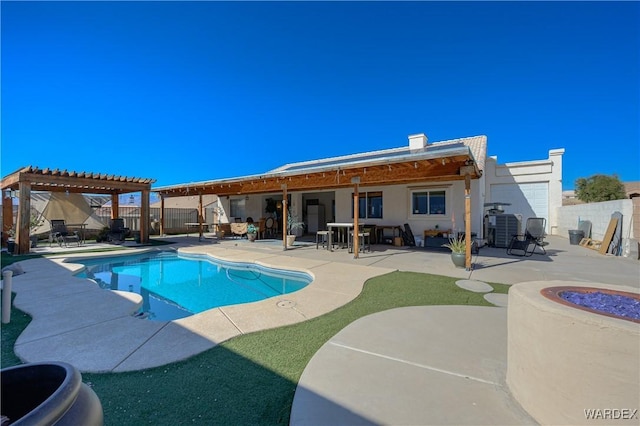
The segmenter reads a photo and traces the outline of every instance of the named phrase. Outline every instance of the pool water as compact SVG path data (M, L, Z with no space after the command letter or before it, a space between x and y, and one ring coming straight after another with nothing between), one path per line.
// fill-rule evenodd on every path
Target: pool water
M143 297L143 305L139 316L155 320L171 320L185 317L217 307L258 301L300 290L311 282L311 276L305 273L268 268L250 263L225 262L200 255L181 255L174 252L155 252L131 256L124 256L76 261L86 266L77 276L94 280L104 289L130 291L138 293Z

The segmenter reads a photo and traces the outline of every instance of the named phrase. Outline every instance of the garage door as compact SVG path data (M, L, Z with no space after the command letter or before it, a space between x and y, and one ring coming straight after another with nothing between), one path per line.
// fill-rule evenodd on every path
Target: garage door
M502 184L491 185L491 202L503 202L512 204L508 206L504 206L505 213L518 214L522 215L522 226L526 225L526 220L530 217L542 217L547 219L547 227L546 232L549 233L548 181L538 183Z

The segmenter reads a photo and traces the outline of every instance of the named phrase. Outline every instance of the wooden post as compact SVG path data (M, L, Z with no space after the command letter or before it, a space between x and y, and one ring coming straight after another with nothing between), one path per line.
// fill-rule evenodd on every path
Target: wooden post
M354 206L354 219L353 240L354 260L359 258L359 203L359 178L353 178L351 182L355 182L354 189L354 194L353 198Z
M283 243L284 250L288 249L287 248L287 222L288 216L287 193L287 186L286 184L282 184L283 194L283 199L282 203L283 207Z
M30 229L30 194L31 186L30 182L19 182L19 206L16 230L16 244L17 254L28 254L30 250L30 241L29 237Z
M150 209L150 190L141 190L141 199L140 222L140 243L149 243L149 231Z
M161 196L160 217L160 235L163 236L165 235L165 231L164 214L165 198L162 194Z
M13 225L13 208L12 199L10 195L10 189L5 190L7 191L3 191L2 198L2 208L3 216L2 232L2 246L7 246L8 233Z
M119 217L119 194L117 193L112 193L111 196L111 219L115 219Z
M202 240L203 236L203 220L204 216L203 209L203 197L201 193L199 193L198 215L199 231L199 239Z
M466 246L465 251L466 254L465 259L465 267L467 271L471 271L471 206L470 183L471 178L469 174L465 174L465 242Z

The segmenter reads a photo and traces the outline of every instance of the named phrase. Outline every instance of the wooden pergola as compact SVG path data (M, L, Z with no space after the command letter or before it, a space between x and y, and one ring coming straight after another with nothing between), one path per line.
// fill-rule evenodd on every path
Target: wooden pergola
M466 235L471 235L471 211L470 180L479 178L482 174L469 147L457 145L443 151L437 150L415 155L409 155L396 159L364 160L338 165L325 165L317 167L311 162L305 167L286 168L265 174L153 188L161 197L161 213L164 209L164 197L200 195L199 219L202 233L202 194L214 194L221 196L281 193L283 198L283 216L286 221L287 214L286 207L287 191L310 191L345 188L350 187L354 188L354 197L358 197L360 187L404 184L438 182L461 180L465 180L465 201ZM471 267L471 239L467 238L467 269ZM358 227L358 211L354 215L354 228ZM159 226L164 227L162 212ZM358 200L354 199L354 209L358 207ZM357 245L354 249L355 258L358 254ZM283 240L286 249L286 239L283 234ZM354 244L358 243L356 238Z
M37 167L27 166L2 178L1 182L3 217L3 236L13 226L13 212L11 192L17 190L19 202L16 230L16 254L24 254L29 252L30 244L29 238L30 212L30 197L31 191L40 191L97 194L111 194L111 215L112 219L117 217L119 208L119 194L141 192L140 235L141 242L148 242L149 234L150 200L151 184L156 181L152 179L110 175L97 173L60 170L41 169Z

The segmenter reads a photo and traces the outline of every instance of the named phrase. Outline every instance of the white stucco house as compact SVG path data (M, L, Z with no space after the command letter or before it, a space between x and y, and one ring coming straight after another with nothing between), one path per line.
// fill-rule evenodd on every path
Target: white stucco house
M380 227L409 225L415 237L422 237L425 230L465 231L466 193L470 198L471 231L479 238L485 237L486 204L494 202L508 203L503 213L517 215L524 225L528 217L545 217L547 221L547 233L553 233L556 226L556 210L562 203L562 157L565 149L550 149L548 159L525 159L518 163L498 164L497 157L487 157L487 136L475 136L430 143L425 133L408 136L408 142L400 147L289 164L261 174L152 188L163 198L215 194L224 217L230 220L265 217L268 200L288 200L288 209L305 222L309 233L325 228L327 222L352 222L354 193L358 190L359 222Z

